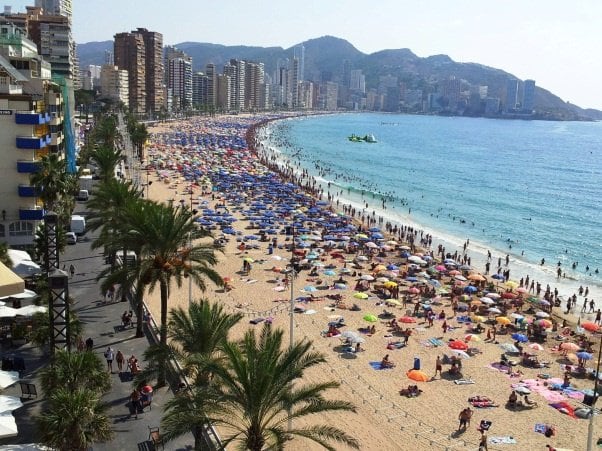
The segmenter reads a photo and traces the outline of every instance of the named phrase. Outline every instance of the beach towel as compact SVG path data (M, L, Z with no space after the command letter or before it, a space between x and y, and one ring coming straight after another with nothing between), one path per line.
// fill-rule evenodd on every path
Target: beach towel
M515 444L517 443L515 439L513 437L509 436L499 436L495 437L489 437L488 441L489 441L490 444Z
M553 403L549 404L550 406L555 408L556 409L560 412L577 419L577 417L575 413L574 408L567 403L565 402L556 402L558 403Z
M476 384L474 383L476 382L471 379L458 379L453 382L457 385Z
M546 425L541 423L537 423L534 428L534 431L538 433L545 434L547 427Z
M441 340L437 338L433 337L434 338L430 338L428 341L435 347L443 346L444 344L445 343Z
M433 344L428 340L424 340L420 341L420 344L425 347L429 348L433 347Z
M369 362L369 364L373 369L378 370L386 370L391 369L393 368L386 367L382 367L381 362L379 361L373 361Z

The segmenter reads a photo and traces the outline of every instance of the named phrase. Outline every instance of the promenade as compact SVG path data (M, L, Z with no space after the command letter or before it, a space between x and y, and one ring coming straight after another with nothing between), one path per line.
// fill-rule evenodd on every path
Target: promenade
M121 316L124 311L135 310L129 303L116 302L104 304L96 277L106 266L100 251L91 249L91 243L99 232L92 233L88 232L76 245L68 246L60 259L61 267L73 264L75 268L75 275L69 281L69 294L75 301L73 308L84 325L84 340L90 336L94 342L94 350L104 362L103 354L108 346L121 351L127 357L135 354L144 368L142 356L149 343L149 337L135 338L135 328L124 329L121 324ZM155 390L151 409L147 408L135 419L129 416L128 399L133 387L132 382L120 376L115 361L111 389L104 397L104 401L109 405L107 413L113 425L114 437L110 442L94 445L91 449L95 451L112 450L154 450L153 444L149 440L149 427L155 427L160 425L164 405L174 395L168 386ZM42 396L39 381L39 369L48 362L48 356L43 355L40 350L28 344L19 348L3 349L3 356L23 356L27 367L21 379L35 384L38 391L38 398L22 399L24 406L14 412L19 432L18 436L0 440L0 450L2 445L33 443L36 439L35 416L41 412ZM193 438L191 433L166 445L165 449L174 450L192 449ZM17 396L22 394L18 383L2 391L4 395ZM85 203L78 203L73 214L85 214Z

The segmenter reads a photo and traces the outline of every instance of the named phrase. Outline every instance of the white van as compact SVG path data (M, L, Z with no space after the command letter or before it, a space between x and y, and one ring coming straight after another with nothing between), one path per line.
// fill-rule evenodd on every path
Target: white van
M66 243L69 244L76 244L77 242L77 235L73 232L67 232L66 235Z
M77 235L84 235L86 231L86 224L85 219L83 216L77 215L72 215L71 218L70 231L75 233Z

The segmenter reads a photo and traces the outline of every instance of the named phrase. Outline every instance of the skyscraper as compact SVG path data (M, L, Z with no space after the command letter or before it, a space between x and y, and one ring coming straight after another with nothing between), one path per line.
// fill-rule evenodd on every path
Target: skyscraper
M506 87L506 97L505 112L511 112L515 111L517 106L518 100L518 79L508 79Z
M525 80L523 88L523 95L522 110L527 113L531 114L534 110L535 96L535 84L536 84L534 80Z
M295 46L293 50L293 57L298 59L298 67L297 80L301 81L305 80L305 48L303 44L298 44L300 45Z
M50 15L57 15L64 16L68 18L70 25L72 22L72 0L35 0L35 6L43 9L45 14Z
M232 89L232 109L236 111L242 111L245 107L245 100L246 96L245 91L246 69L246 63L242 60L231 59L229 65L232 68L228 68L228 72L223 73L231 76Z
M114 44L114 63L120 69L128 71L130 108L138 114L153 114L159 112L164 105L162 44L163 40L161 33L149 31L144 28L140 28L129 33L125 32L116 34Z
M206 65L207 87L207 97L206 104L208 108L215 108L217 105L217 73L215 65L211 63Z
M173 107L179 110L183 110L192 107L192 61L190 58L177 57L169 59L167 70L169 81L167 87L171 90L173 98Z

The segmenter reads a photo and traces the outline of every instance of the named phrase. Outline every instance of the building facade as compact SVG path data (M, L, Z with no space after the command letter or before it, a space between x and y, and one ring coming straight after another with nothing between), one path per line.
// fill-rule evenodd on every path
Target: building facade
M5 241L12 247L32 247L36 230L45 213L37 191L30 183L30 176L40 169L39 161L45 155L53 152L64 156L64 104L60 87L51 81L51 66L38 55L36 44L25 37L21 29L3 24L0 28L0 174L0 241Z
M533 80L525 80L523 90L523 96L522 109L524 113L532 114L535 107L535 90L536 82Z
M171 91L172 101L172 109L177 110L185 110L191 108L193 103L192 74L192 60L189 58L177 57L175 58L170 58L167 66L168 80L167 89Z
M121 70L116 66L109 64L101 66L100 79L100 88L102 97L110 99L116 102L121 102L127 107L129 107L129 87L128 72L125 70Z

